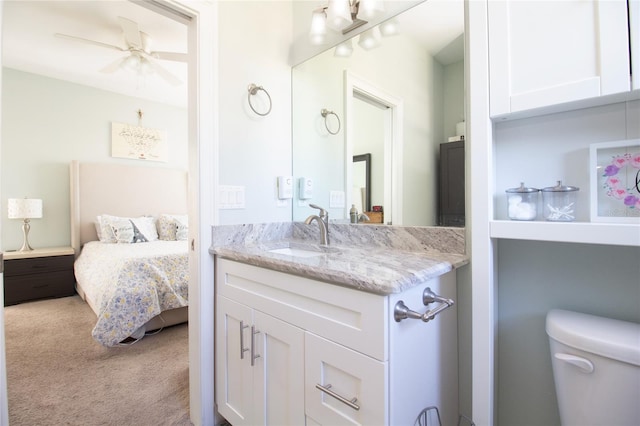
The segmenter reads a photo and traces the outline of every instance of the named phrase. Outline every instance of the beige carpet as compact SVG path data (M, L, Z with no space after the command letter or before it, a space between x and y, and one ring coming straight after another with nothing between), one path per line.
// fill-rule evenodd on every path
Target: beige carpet
M9 416L11 425L191 425L188 413L188 332L186 324L170 327L153 336L148 336L128 347L105 348L94 341L90 334L96 320L92 310L77 296L34 302L5 307L6 356L8 379Z

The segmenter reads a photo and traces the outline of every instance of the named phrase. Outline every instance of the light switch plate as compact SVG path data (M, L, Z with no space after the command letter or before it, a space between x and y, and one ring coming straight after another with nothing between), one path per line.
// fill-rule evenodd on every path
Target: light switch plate
M220 209L245 209L245 187L243 186L219 185L219 197L220 201L219 206Z
M343 191L330 191L330 208L344 208L345 206L345 192Z

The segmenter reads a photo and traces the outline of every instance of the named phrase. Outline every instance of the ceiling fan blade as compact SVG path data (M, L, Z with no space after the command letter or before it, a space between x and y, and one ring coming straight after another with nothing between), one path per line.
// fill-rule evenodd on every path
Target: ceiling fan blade
M149 54L153 57L162 60L167 60L179 62L187 62L189 56L185 53L174 52L170 52L154 51Z
M144 58L148 63L157 74L164 79L170 84L174 86L179 86L183 82L163 67L156 63L155 61Z
M108 74L113 73L119 69L120 69L123 63L126 59L127 58L123 59L121 58L107 65L101 69L100 70L101 73L106 73Z
M137 49L142 49L142 42L139 29L137 23L133 21L123 17L118 17L120 24L124 34L125 41L129 47L133 47Z
M58 33L55 34L56 37L68 39L85 43L116 50L121 51L125 51L127 50L117 46L96 41L74 36Z

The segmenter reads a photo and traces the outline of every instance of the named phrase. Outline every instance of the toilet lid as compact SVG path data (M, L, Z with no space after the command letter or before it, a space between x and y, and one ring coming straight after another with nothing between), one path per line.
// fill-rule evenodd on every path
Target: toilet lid
M556 309L549 312L546 319L546 331L549 337L568 346L602 356L640 366L640 324L569 311Z

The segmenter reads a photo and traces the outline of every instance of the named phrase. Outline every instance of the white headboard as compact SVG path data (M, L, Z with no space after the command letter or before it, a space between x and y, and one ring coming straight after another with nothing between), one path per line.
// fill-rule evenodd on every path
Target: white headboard
M174 214L186 214L188 209L188 180L186 171L159 167L134 166L106 163L83 163L73 160L70 165L71 223L71 244L78 255L83 244L97 239L95 227L96 216L103 214L127 217L133 217L145 215Z

